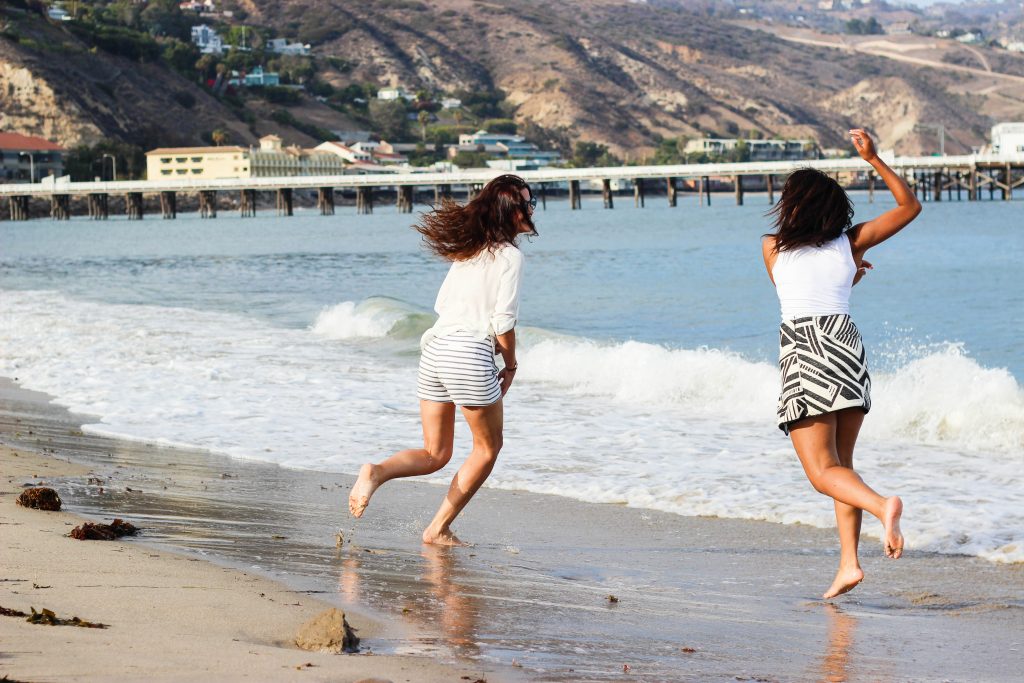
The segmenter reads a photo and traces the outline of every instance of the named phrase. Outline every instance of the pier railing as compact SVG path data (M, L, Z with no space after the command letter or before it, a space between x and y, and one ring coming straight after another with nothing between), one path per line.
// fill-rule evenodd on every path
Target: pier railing
M91 218L107 218L110 195L124 195L125 212L131 218L143 217L143 195L159 195L164 218L176 217L176 194L198 194L201 215L216 216L217 192L240 192L239 207L243 216L255 214L256 192L277 192L277 213L292 216L292 193L296 190L318 190L318 206L324 215L334 214L334 191L355 191L358 212L372 212L374 192L385 188L394 193L400 211L411 212L416 188L434 187L435 199L450 193L453 186L466 187L468 197L489 180L508 171L493 169L471 169L452 172L422 172L208 179L190 178L164 178L130 181L78 182L49 179L39 183L0 184L0 198L6 198L12 219L28 219L30 199L50 199L51 218L69 218L72 197L86 197ZM766 189L771 199L774 195L774 179L801 168L814 168L829 174L864 174L872 194L875 179L870 166L858 157L841 159L577 168L551 168L516 172L543 193L548 189L567 185L572 208L580 208L580 182L601 182L605 208L613 208L612 183L631 182L637 206L643 206L645 180L665 180L670 205L675 206L679 180L709 202L714 179L731 185L738 204L743 204L744 178L760 176L765 182L756 189ZM910 182L917 193L940 201L942 193L967 191L968 199L976 199L985 186L991 194L999 190L1002 199L1011 199L1014 188L1024 185L1024 153L1004 155L971 155L886 158L887 162Z

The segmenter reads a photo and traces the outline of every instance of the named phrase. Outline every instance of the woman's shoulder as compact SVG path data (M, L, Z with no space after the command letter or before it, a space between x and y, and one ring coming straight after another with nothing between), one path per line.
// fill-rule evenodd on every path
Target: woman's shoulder
M494 253L495 257L503 260L512 265L521 265L524 261L524 257L522 251L516 246L509 243L505 243L495 248Z

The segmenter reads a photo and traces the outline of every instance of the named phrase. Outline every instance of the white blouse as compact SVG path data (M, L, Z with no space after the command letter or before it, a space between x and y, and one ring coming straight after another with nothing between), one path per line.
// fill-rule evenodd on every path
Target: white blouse
M849 237L845 233L819 247L809 245L779 252L772 269L772 274L781 306L782 320L792 320L800 317L839 314L850 314L849 302L852 286L857 270Z
M421 346L425 346L431 339L458 331L471 332L478 340L505 333L514 328L519 314L520 288L524 263L523 253L516 247L506 243L493 251L485 250L470 259L453 262L439 291L434 307L439 316L434 326L425 332L421 340Z

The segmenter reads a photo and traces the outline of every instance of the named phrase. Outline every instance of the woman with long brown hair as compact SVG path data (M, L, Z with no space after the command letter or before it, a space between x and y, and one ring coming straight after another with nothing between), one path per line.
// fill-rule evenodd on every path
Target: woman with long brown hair
M870 136L859 128L849 131L859 155L873 167L895 197L897 206L871 220L852 226L853 206L845 192L835 180L813 168L792 172L774 209L776 232L765 236L762 243L764 262L781 303L780 356L782 387L778 405L778 426L790 437L808 479L817 491L833 498L841 547L839 568L833 582L823 596L827 599L853 589L864 577L857 554L863 511L868 511L882 521L885 556L896 559L903 555L904 541L899 524L903 506L899 496L883 497L867 486L853 468L853 450L865 415L871 409L870 382L861 335L849 315L849 292L871 266L864 258L867 250L891 237L917 217L922 207L904 181L878 156Z
M471 455L454 476L440 508L422 536L424 543L463 545L449 527L490 474L502 445L503 419L503 398L511 385L517 369L515 327L518 316L523 257L517 245L520 234L537 235L531 216L536 205L528 184L517 176L504 174L490 181L474 199L462 206L447 198L415 226L432 252L452 263L434 304L439 319L422 337L418 383L424 447L399 451L378 464L364 464L348 498L351 515L361 517L377 487L392 479L430 474L442 469L453 456L455 405L459 405L474 437ZM494 360L496 350L505 366L499 371Z

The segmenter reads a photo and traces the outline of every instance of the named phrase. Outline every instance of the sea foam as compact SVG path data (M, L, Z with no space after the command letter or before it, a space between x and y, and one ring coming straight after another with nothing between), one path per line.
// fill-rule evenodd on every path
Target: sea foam
M407 352L433 319L427 311L384 297L338 304L322 311L307 329L279 327L245 315L180 308L88 302L47 291L4 291L0 319L0 374L18 378L24 387L51 393L62 404L99 419L86 429L116 436L192 446L288 466L354 473L361 463L416 443L421 439L415 395L415 357ZM718 349L679 349L635 341L604 343L526 328L522 331L521 372L506 403L506 448L489 485L676 512L832 526L832 507L807 484L789 442L773 424L778 379L774 365ZM982 367L957 345L946 345L874 376L874 406L855 456L859 472L883 494L900 493L907 507L905 529L911 549L976 555L1003 562L1024 562L1024 490L1021 486L1024 401L1019 383L1005 370ZM470 438L461 420L456 428L460 451ZM864 532L877 535L878 523L868 519Z

